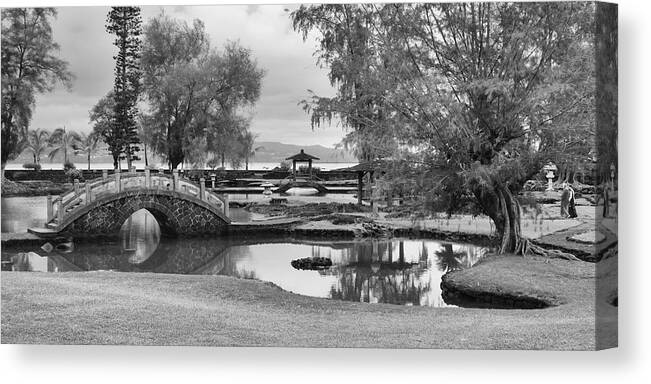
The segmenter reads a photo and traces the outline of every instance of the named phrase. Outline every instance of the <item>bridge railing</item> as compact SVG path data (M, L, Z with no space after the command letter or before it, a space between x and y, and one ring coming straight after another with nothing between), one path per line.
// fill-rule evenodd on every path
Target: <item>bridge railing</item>
M146 189L169 190L192 196L219 208L225 216L229 217L228 197L218 195L205 189L205 179L201 178L198 186L188 179L182 178L175 171L172 176L161 173L157 174L151 174L150 170L146 170L142 173L131 172L127 173L116 172L109 177L108 172L104 171L102 177L88 181L82 185L75 179L73 185L73 189L59 196L53 197L49 196L47 204L47 223L57 221L60 225L66 215L83 206L91 203L100 197L133 189Z

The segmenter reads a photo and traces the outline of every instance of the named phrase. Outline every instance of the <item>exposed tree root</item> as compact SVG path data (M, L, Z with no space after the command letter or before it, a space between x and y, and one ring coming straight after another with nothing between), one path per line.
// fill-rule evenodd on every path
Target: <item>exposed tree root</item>
M567 260L578 261L582 260L569 253L556 250L546 249L542 247L532 243L529 239L522 239L520 249L517 250L516 254L519 254L523 256L530 254L543 257L552 258L557 258Z
M580 261L581 260L572 254L556 250L547 249L532 243L529 239L522 237L521 222L521 205L506 185L499 180L494 178L491 183L477 183L474 193L484 211L492 220L495 225L496 231L500 238L500 242L497 250L497 254L513 254L525 256L530 254L550 258L558 258L568 260Z

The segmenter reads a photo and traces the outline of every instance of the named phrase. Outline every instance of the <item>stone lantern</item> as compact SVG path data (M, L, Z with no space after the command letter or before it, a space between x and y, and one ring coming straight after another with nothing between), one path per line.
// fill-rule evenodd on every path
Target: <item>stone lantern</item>
M217 176L215 173L211 173L210 175L212 188L214 190L215 188L216 175Z
M548 180L548 186L546 190L547 191L553 191L553 189L552 182L555 176L554 172L557 171L557 166L553 163L550 161L543 167L543 171L547 173L546 174L545 176Z
M274 185L274 184L267 182L260 185L264 188L263 195L266 197L270 197L272 194L271 187L275 186Z

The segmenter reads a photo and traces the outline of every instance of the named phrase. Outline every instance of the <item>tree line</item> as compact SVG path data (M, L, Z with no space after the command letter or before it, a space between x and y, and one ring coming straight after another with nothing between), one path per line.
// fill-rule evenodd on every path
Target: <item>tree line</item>
M196 20L190 25L161 14L148 21L143 27L139 7L112 7L107 16L106 31L114 36L115 53L114 86L88 113L93 129L92 134L84 135L58 129L51 133L43 130L29 130L36 94L52 91L58 83L71 87L74 76L68 69L68 63L55 55L59 47L52 37L51 21L57 13L55 8L18 8L2 10L2 164L3 178L6 163L28 148L32 150L35 165L40 163L41 147L59 146L60 137L67 137L79 147L87 139L97 140L92 150L96 150L98 141L103 141L112 155L115 169L121 167L121 160L126 160L128 169L143 154L148 166L148 156L157 155L173 169L184 163L191 166L224 166L228 162L237 168L244 163L248 170L249 158L255 153L254 143L256 135L250 131L250 110L259 98L264 71L259 67L251 51L234 42L229 42L220 50L212 48L203 22ZM66 148L75 152L72 144Z
M91 170L91 156L97 151L100 138L94 131L88 134L68 130L64 127L55 129L53 132L39 128L29 131L26 139L22 147L22 151L27 151L32 157L33 162L23 166L27 168L41 170L41 157L46 155L51 162L56 156L63 155L63 161L64 169L75 168L70 158L71 155L83 155L86 157L88 170Z

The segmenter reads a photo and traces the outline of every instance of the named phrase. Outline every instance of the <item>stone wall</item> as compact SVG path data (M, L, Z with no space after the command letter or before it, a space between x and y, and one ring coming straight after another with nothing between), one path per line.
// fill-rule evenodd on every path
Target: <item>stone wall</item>
M221 170L217 171L205 170L190 170L182 173L183 176L193 181L198 182L200 177L205 177L207 186L211 186L211 175L215 175L217 181L231 180L251 178L278 179L283 179L291 175L291 171L255 170L257 171L233 170ZM31 170L5 170L5 177L14 181L50 181L56 183L60 183L71 182L65 174L63 170L43 170L39 171ZM329 181L333 180L356 179L357 176L355 172L328 171L321 171L318 175L321 179ZM84 180L91 180L102 176L102 170L92 170L80 169ZM170 170L165 170L164 174L171 174ZM108 170L109 175L113 174L114 170ZM152 171L152 175L158 173L158 171ZM124 170L121 172L125 173L128 171Z
M64 227L63 231L72 234L84 234L88 235L117 233L125 221L136 211L144 208L151 212L158 222L163 234L168 235L186 235L190 236L216 234L224 233L227 229L227 222L215 211L219 208L209 207L207 203L172 191L156 191L156 193L144 193L140 191L128 191L100 199L83 208L71 218L72 222Z

